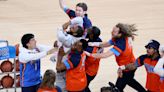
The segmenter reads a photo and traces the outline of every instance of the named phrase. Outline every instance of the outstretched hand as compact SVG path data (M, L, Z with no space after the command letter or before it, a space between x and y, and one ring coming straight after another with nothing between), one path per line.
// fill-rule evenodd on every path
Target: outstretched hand
M53 54L53 53L57 51L57 49L55 48L50 49L47 53L47 55Z

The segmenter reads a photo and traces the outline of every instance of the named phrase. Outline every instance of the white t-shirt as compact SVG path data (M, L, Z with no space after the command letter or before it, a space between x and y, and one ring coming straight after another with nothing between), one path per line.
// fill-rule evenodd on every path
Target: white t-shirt
M58 28L57 36L58 38L58 45L59 47L63 46L65 52L69 51L72 45L79 40L83 38L81 37L75 37L72 35L68 34L65 32L64 32L63 28Z
M163 57L159 59L154 69L154 72L161 76L162 77L164 77L164 67L163 69L164 63L164 57Z

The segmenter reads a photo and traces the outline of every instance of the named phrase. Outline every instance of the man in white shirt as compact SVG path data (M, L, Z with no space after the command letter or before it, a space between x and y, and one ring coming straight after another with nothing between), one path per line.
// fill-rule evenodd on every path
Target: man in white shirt
M48 46L41 45L37 45L36 42L36 41L33 34L24 34L22 38L21 37L21 42L23 47L20 47L19 54L20 68L20 83L22 90L22 92L37 92L37 90L41 82L40 65L40 59L46 56L47 55L54 53L57 50L54 48L52 48Z

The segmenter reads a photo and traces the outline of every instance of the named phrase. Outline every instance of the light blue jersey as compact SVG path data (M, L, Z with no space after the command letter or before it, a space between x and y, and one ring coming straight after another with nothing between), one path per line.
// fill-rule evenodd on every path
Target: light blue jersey
M39 60L31 61L27 63L20 63L20 83L21 87L27 87L39 84L40 82L41 84L41 80L40 67L40 58Z

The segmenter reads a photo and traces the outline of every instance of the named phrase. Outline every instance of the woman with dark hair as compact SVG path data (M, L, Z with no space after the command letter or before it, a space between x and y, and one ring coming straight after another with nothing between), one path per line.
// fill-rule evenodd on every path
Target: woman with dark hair
M46 92L44 91L48 92L46 91L51 92L62 92L60 88L59 87L54 85L55 83L56 77L56 73L52 70L47 70L44 75L43 78L43 80L40 86L40 87L37 92Z

